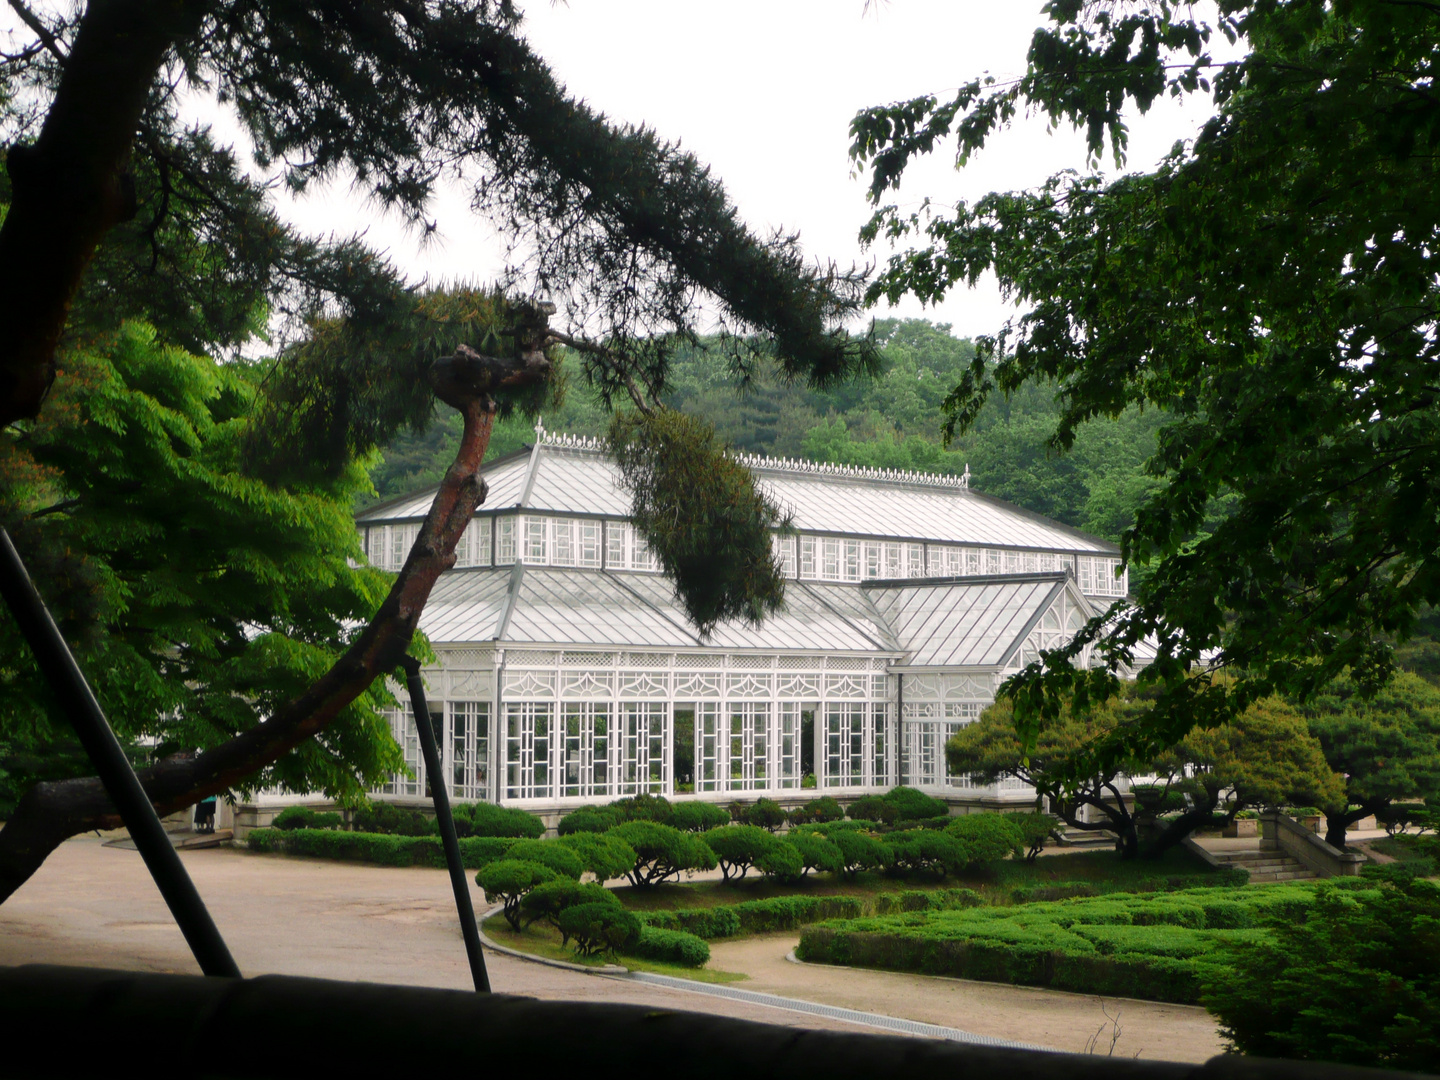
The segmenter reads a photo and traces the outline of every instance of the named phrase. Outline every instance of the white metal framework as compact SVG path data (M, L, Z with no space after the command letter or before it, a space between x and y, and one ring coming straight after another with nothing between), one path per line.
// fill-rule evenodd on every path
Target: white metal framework
M787 609L757 628L725 622L703 639L689 623L655 557L627 518L628 501L611 464L595 441L543 435L534 448L486 467L489 499L461 539L456 570L440 577L421 624L441 659L425 672L453 796L556 809L644 793L712 799L809 797L807 789L846 797L905 783L952 796L1023 799L1024 785L978 786L946 769L944 742L980 713L1005 675L1060 644L1127 588L1115 547L971 491L967 479L745 458L762 486L793 513L796 529L773 539L776 558L788 578ZM377 507L358 520L370 562L393 570L402 565L430 500L427 494ZM408 771L382 789L392 797L424 796L426 777L408 708L391 719Z

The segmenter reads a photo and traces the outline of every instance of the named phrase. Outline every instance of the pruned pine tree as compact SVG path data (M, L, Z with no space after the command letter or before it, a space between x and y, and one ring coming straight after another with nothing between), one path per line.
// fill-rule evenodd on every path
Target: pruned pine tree
M141 770L141 782L162 814L244 783L333 724L410 646L422 607L485 491L478 474L497 412L530 409L555 390L554 345L574 347L600 397L648 417L638 471L653 470L655 491L675 491L674 478L715 462L719 447L690 430L654 422L675 347L699 341L699 301L718 316L725 360L742 375L763 357L818 387L876 367L875 343L843 329L861 301L861 275L806 263L794 236L754 236L704 165L644 128L614 125L568 94L523 38L520 14L509 1L98 0L56 12L12 3L26 29L3 64L8 212L0 229L0 418L20 433L42 413L65 344L143 315L157 329L157 342L197 351L233 348L275 317L285 332L237 451L241 473L279 490L329 484L404 426L423 427L439 401L463 417L461 443L403 568L364 624L337 643L334 661L258 723L193 757L172 757ZM269 178L297 189L340 176L418 226L441 178L460 175L472 186L473 203L508 239L511 268L501 292L421 293L359 239L318 239L283 227L266 199ZM749 500L720 533L719 583L694 568L696 536L649 529L698 619L761 614L775 603L777 580L758 555L773 516L740 472L729 471L724 492ZM99 782L83 777L32 786L0 835L0 899L22 884L65 836L118 822ZM269 176L253 176L208 131L184 128L178 110L185 95L206 95L234 113ZM62 564L41 530L24 556L34 565ZM503 296L554 297L509 304Z

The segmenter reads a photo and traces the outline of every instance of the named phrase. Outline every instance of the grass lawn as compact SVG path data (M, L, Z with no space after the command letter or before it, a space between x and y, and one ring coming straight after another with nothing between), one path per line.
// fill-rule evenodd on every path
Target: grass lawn
M1368 842L1368 846L1374 851L1391 857L1401 862L1409 862L1434 859L1440 854L1440 838L1426 835L1400 834L1381 838Z
M598 969L610 963L618 963L630 970L654 973L710 983L730 983L746 980L747 975L703 967L697 969L626 956L612 957L581 957L570 947L562 945L558 931L544 923L536 922L518 932L513 930L501 914L496 914L482 922L485 934L498 944L548 959L564 961Z

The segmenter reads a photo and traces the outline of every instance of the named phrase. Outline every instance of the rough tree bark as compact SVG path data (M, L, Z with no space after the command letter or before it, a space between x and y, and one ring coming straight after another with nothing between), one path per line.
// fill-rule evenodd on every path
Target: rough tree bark
M9 148L6 163L12 186L12 203L0 233L0 323L6 330L0 341L0 426L37 415L54 376L54 353L80 280L106 231L135 213L134 188L128 168L133 140L148 94L165 55L174 42L198 30L206 5L195 0L92 0L68 57L53 103L35 144Z
M521 339L521 355L515 359L488 358L464 346L434 366L430 380L438 398L462 412L464 427L459 452L446 474L402 570L376 614L327 673L261 724L194 758L165 760L138 772L142 785L160 815L172 813L208 795L226 791L326 727L377 678L392 671L409 646L425 604L439 575L455 563L454 547L486 493L478 472L490 439L496 407L492 393L548 379L551 371L538 334ZM71 836L94 829L119 827L120 819L97 777L38 784L26 793L0 835L0 904L25 882L60 843Z

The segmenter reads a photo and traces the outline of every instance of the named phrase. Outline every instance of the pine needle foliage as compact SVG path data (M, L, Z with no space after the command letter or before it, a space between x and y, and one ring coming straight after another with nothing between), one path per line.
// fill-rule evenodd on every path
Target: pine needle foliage
M755 626L784 605L784 580L772 550L771 530L790 528L791 518L757 488L751 473L731 456L708 422L667 408L648 413L619 413L611 424L609 440L625 486L633 498L632 520L674 582L677 596L701 634L707 636L720 621L736 617Z

